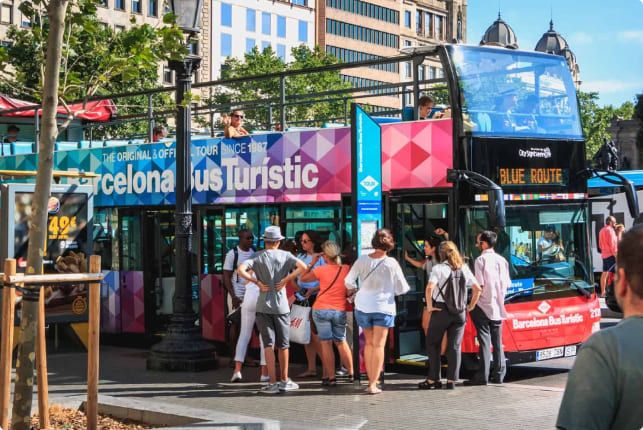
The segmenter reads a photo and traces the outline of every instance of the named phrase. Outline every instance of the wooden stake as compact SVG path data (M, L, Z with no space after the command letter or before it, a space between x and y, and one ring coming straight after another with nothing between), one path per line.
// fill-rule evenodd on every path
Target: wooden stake
M87 416L87 430L97 430L98 396L99 356L100 305L100 283L90 283L88 294L89 306L88 345L87 406L86 412ZM100 256L92 255L89 262L89 273L100 273L101 265L100 260Z
M37 337L36 355L37 379L39 418L39 429L47 429L50 425L48 406L48 382L47 359L45 329L45 305L44 288L40 287Z
M9 429L9 424L10 410L9 409L11 392L11 378L13 341L15 302L15 288L6 285L3 289L2 312L2 327L0 349L0 427L4 429ZM5 259L4 270L5 280L16 273L16 259Z

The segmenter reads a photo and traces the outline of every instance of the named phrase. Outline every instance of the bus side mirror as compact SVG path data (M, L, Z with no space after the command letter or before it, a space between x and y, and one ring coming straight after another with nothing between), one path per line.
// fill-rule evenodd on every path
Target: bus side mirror
M632 181L628 181L624 184L624 188L626 196L629 211L633 219L637 219L640 213L637 193L634 185Z
M495 227L499 227L504 228L506 225L504 198L503 189L497 188L488 191L488 209L490 225L491 228Z

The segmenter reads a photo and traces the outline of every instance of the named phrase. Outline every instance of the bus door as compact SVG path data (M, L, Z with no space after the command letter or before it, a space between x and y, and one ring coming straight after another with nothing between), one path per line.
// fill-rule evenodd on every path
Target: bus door
M428 281L428 276L425 269L421 267L417 268L404 260L405 254L422 265L426 260L423 246L425 238L434 234L437 229L449 230L448 214L448 194L435 194L433 195L389 195L387 208L388 220L385 224L391 228L396 240L396 247L394 254L401 266L411 289L406 295L400 296L397 300L397 320L395 330L395 347L394 356L397 363L402 364L423 366L426 360L425 337L422 327L423 300L425 288Z
M151 334L156 334L164 332L173 312L173 299L175 288L175 266L174 249L175 227L173 210L150 210L143 212L142 240L143 246L144 292L146 333Z

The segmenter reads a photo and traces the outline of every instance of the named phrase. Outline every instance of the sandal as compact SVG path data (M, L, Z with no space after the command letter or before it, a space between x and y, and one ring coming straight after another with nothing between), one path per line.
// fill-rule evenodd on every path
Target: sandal
M374 395L382 393L382 391L380 388L376 387L372 389L369 386L366 390L366 393L372 395Z
M352 383L356 380L355 379L353 374L349 374L347 377L347 381L350 383Z
M329 378L322 378L321 383L322 386L328 386L330 385L330 381Z
M419 383L418 384L418 389L424 390L428 390L441 389L442 385L441 381L431 382L429 380L425 380Z
M337 382L336 379L332 378L334 379L329 379L328 382L328 386L331 387L335 387L337 386Z

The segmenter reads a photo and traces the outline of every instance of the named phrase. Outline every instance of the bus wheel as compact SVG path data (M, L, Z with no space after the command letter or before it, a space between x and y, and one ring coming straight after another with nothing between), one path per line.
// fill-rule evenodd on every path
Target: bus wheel
M470 379L476 372L480 367L479 359L476 353L463 353L462 356L460 375L460 377L466 379Z

